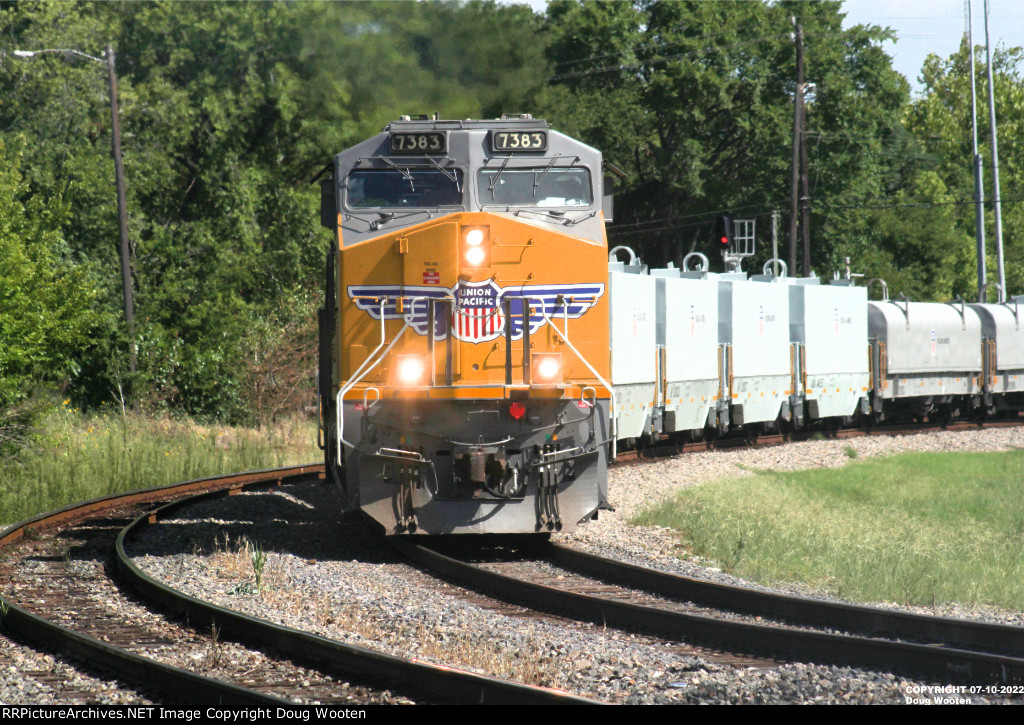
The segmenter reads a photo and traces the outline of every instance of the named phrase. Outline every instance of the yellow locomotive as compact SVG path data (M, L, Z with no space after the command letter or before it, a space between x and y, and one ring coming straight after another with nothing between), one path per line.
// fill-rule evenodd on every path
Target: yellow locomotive
M570 530L605 504L611 393L609 382L609 306L604 184L601 153L526 115L498 119L453 121L403 117L372 138L335 156L322 190L322 223L335 234L327 258L326 302L320 316L320 437L329 476L342 488L348 509L361 509L391 534L529 533Z

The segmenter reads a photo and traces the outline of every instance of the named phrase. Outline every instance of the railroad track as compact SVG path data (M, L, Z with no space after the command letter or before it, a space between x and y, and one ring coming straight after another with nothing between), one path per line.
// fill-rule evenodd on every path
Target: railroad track
M283 706L312 702L351 705L396 701L384 687L399 689L424 702L579 704L593 702L558 691L524 685L351 646L276 625L182 595L143 574L125 553L125 541L162 516L201 499L318 476L323 466L308 466L212 478L79 504L5 529L0 535L0 619L4 632L87 662L170 702L240 707ZM245 642L259 651L243 653L244 667L231 672L221 667L216 678L167 661L188 660L227 660L234 642ZM152 613L121 589L124 582L179 617L170 620ZM119 597L113 612L109 602Z
M812 440L822 437L841 440L872 436L900 436L945 431L966 431L987 428L1012 428L1024 426L1024 419L1014 413L1011 417L1000 419L988 419L982 422L955 421L946 423L924 422L911 422L895 424L875 425L869 428L806 428L796 431L770 433L736 434L696 441L674 442L667 436L651 442L642 449L619 451L615 464L627 464L643 458L657 458L713 450L728 450L745 447L765 447L782 445L786 443Z
M525 702L535 695L545 702L583 702L555 691L504 689L509 683L467 674L460 684L435 684L434 675L377 652L361 662L356 648L274 626L170 592L137 570L125 553L125 542L144 528L188 504L184 499L199 494L219 496L319 475L321 465L214 478L79 505L0 531L0 625L3 629L100 666L128 680L186 700L245 706L294 702L296 696L341 702L372 702L383 685L433 701ZM631 630L651 632L729 652L716 661L744 666L771 667L780 656L791 660L852 665L886 671L900 668L937 678L1000 683L1021 683L1021 628L987 625L774 595L677 577L592 557L551 545L543 555L549 564L588 578L578 587L596 593L596 602L572 601L578 592L555 596L554 603L539 604L513 584L488 581L473 587L513 598L567 616ZM37 578L64 581L61 598L76 587L87 588L90 568L120 577L192 625L171 636L158 633L126 634L120 621L99 608L73 603L47 621L44 596L20 583L24 560L48 569ZM148 655L129 652L131 645L147 639L155 646L178 638L198 652L212 650L216 637L251 641L281 653L269 659L273 667L292 667L291 675L276 675L277 683L256 683L249 674L235 682L225 682L156 662ZM661 612L663 603L647 601L641 614L625 614L628 599L642 599L637 590L750 615L863 633L852 643L834 639L852 636L828 631L822 639L798 630L780 645L777 636L743 628L750 622L731 622L690 611ZM882 639L863 635L893 632L920 641L886 650ZM552 590L572 577L558 576L547 583ZM109 619L115 630L97 627ZM289 651L301 665L286 662ZM444 696L430 699L439 686ZM447 574L464 583L464 574ZM341 683L354 677L360 684Z
M549 544L522 560L504 550L481 566L451 553L459 546L448 542L427 546L402 540L393 542L405 557L431 572L463 586L563 616L636 632L643 632L741 653L889 672L908 672L946 682L955 681L981 686L1024 685L1024 628L902 613L870 607L832 603L699 581L651 570ZM732 613L779 620L771 623L733 617ZM706 612L708 606L728 610L730 614ZM828 629L789 626L794 622Z

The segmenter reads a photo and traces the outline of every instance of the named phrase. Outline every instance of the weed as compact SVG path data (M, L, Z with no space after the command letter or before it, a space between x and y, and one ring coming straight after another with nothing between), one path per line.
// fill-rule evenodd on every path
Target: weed
M160 485L233 471L265 469L318 459L314 424L301 420L258 431L239 428L201 426L191 421L142 416L115 405L109 414L86 415L63 406L45 421L37 444L13 457L0 457L0 524L11 523L72 503L135 489L139 486L139 474L144 471L147 485Z
M255 581L257 595L263 593L263 583L264 571L267 560L267 553L263 551L258 542L251 544L250 555Z
M210 633L211 637L210 642L210 650L207 659L207 667L214 670L220 666L221 654L219 641L220 631L217 627L215 621L211 622Z
M856 459L859 455L857 450L852 446L848 445L843 448L844 454L850 459Z

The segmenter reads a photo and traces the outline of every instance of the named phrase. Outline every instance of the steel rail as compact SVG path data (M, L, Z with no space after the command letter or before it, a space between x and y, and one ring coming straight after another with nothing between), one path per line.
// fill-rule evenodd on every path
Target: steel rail
M565 568L619 585L644 590L654 594L742 613L861 632L883 632L940 644L994 652L1009 651L1024 653L1024 627L905 612L864 605L822 600L759 590L676 575L618 561L551 543L548 554L552 562Z
M523 602L532 608L624 630L645 632L754 654L770 652L805 661L886 671L904 670L948 681L952 679L969 681L974 684L1024 684L1024 659L994 654L866 637L739 622L627 603L564 590L511 577L454 559L421 545L388 540L394 547L420 566L446 579L454 580L464 586L511 601Z
M194 704L240 707L265 706L295 706L290 701L149 659L50 621L25 609L0 594L0 629L13 636L35 642L45 648L86 661L136 685L162 692ZM276 480L320 471L322 467L304 466L196 480L161 488L154 488L100 498L76 504L17 523L0 531L0 549L9 547L30 535L33 530L46 530L86 518L121 505L165 499L169 496L217 487L237 487L254 480Z
M164 608L185 616L193 623L216 623L223 637L228 637L260 649L269 647L296 660L310 663L320 670L333 670L349 676L355 675L427 694L434 699L476 704L516 704L543 705L566 704L601 704L596 701L549 688L536 687L409 658L400 657L340 642L273 623L191 597L157 581L142 572L126 553L125 542L177 509L195 504L200 500L227 495L225 491L210 491L169 503L139 516L119 533L116 546L118 565L122 573L139 592Z

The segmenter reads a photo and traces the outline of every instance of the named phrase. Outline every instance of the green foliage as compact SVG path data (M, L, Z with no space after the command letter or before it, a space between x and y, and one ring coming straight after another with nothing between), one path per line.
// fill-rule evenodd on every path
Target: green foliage
M259 470L309 462L323 458L316 446L315 423L290 419L263 431L217 426L200 426L191 421L180 422L169 418L154 418L111 409L112 405L101 405L97 413L84 414L70 403L58 405L41 423L46 432L37 438L32 446L0 460L0 525L8 524L79 501L235 471Z
M58 385L77 373L76 359L89 346L90 336L97 319L92 307L95 292L90 285L86 268L71 265L66 261L67 248L59 230L69 211L60 196L45 200L38 196L29 196L21 171L25 161L22 152L7 148L0 139L0 417L26 400L34 388L45 384Z
M633 244L652 263L676 260L692 249L707 249L716 212L733 209L738 217L758 216L763 238L767 238L769 211L788 207L795 63L790 16L800 15L806 39L806 77L818 86L808 110L813 196L880 195L886 168L877 155L886 138L898 133L899 117L891 111L907 102L908 86L878 46L889 34L877 28L842 29L840 3L727 3L689 2L580 3L562 1L549 6L555 77L544 97L547 113L561 126L602 148L610 160L628 172L618 219L629 223L610 233L617 243ZM843 240L852 225L838 223L828 214L814 214L815 264L831 264L844 253Z
M931 169L949 191L949 196L965 202L941 212L943 224L958 240L953 252L955 271L960 278L952 291L974 299L976 292L975 209L969 202L974 196L972 153L970 53L965 41L957 53L945 59L930 55L921 73L926 93L907 108L905 124L919 145L919 166ZM1018 201L1024 197L1024 151L1016 141L1024 131L1024 80L1020 68L1024 55L1022 48L995 48L993 55L994 91L999 129L1000 178L1007 286L1011 294L1024 291L1024 207ZM984 158L985 172L986 263L989 281L997 281L994 238L994 210L988 103L988 89L984 49L978 46L975 50L979 150Z
M47 54L28 59L0 57L0 140L19 133L25 140L27 194L62 199L69 212L54 223L67 242L67 256L97 288L101 328L92 347L77 359L81 371L71 392L74 399L95 406L124 390L144 406L233 421L268 421L278 414L281 396L257 381L283 344L303 349L310 363L315 336L314 298L320 285L327 236L318 226L319 191L307 182L334 154L373 133L398 115L439 110L448 118L501 112L509 103L523 110L544 74L544 48L538 37L541 20L523 6L500 6L494 3L1 3L0 34L11 49L74 48L98 57L110 42L116 50L120 112L127 182L139 373L128 380L116 240L117 234L106 68L75 55ZM313 365L309 364L308 400L312 400ZM292 395L291 410L303 407L298 396Z

